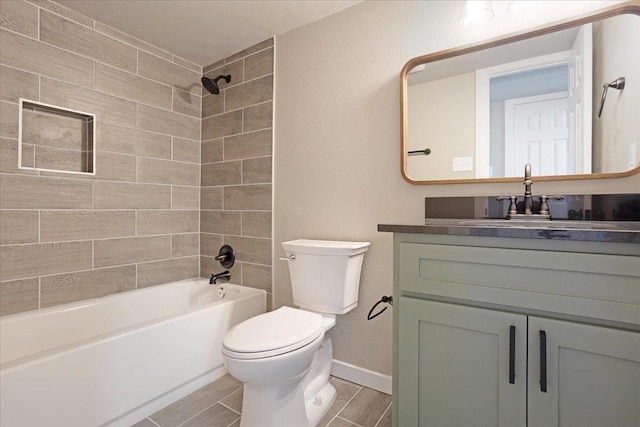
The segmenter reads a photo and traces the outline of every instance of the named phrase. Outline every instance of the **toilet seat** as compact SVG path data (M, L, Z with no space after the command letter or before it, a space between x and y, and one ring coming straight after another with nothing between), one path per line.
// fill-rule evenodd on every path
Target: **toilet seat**
M256 316L237 325L227 332L223 340L222 353L226 356L238 359L257 359L271 357L287 353L301 348L313 342L324 335L324 321L322 315L294 308L283 306L277 310Z

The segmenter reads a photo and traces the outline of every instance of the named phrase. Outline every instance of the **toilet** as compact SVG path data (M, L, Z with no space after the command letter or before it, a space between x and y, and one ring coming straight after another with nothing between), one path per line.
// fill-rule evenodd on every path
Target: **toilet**
M294 304L300 308L284 307L249 319L237 325L227 332L224 338L222 351L226 368L230 374L244 384L241 427L316 427L336 399L336 390L329 382L332 359L332 342L324 333L336 324L336 315L344 314L356 307L363 259L370 243L312 240L296 240L282 243L289 267Z

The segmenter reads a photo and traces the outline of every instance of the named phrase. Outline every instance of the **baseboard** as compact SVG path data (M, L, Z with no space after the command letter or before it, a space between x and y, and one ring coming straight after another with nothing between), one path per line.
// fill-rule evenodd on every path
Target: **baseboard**
M390 395L392 391L392 377L354 365L334 359L332 362L331 375L332 375L357 384L385 393Z

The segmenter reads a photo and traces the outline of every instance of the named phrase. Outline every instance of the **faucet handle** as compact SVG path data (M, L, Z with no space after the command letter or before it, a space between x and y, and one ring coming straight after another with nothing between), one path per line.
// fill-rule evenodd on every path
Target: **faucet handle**
M549 208L547 201L550 200L562 200L565 198L562 196L549 196L543 195L541 196L540 197L540 215L550 215Z
M506 219L510 219L512 216L517 215L517 205L516 201L517 197L515 196L500 196L495 198L497 199L495 200L500 201L509 199L510 203L507 216L506 215Z

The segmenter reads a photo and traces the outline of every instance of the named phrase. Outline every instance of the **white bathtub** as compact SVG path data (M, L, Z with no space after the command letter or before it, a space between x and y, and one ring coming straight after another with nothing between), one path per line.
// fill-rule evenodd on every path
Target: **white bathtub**
M266 311L266 295L264 291L228 284L210 286L205 278L181 281L85 301L0 318L0 427L62 426L66 427L115 426L128 426L161 408L225 374L221 352L222 339L226 331L239 322ZM217 290L221 285L227 293L220 299Z

